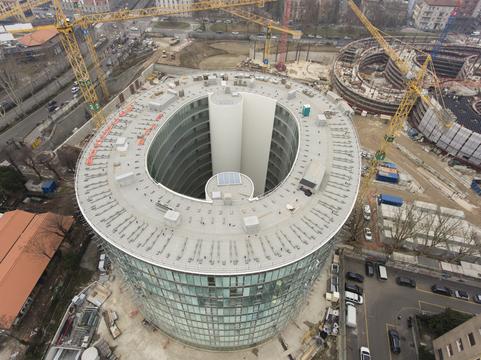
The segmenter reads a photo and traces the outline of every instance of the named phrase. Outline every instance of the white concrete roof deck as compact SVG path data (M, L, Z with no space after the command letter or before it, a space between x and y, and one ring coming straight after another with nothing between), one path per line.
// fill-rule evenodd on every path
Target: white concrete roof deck
M220 80L214 85L204 86L204 81L193 81L193 77L180 77L181 83L175 88L185 90L185 97L178 97L159 112L152 111L148 104L171 88L166 84L159 84L136 95L119 112L109 116L107 122L90 141L82 153L76 175L77 199L81 210L91 227L106 241L132 256L155 265L180 271L205 274L230 274L253 273L281 267L303 258L318 249L335 235L350 214L356 198L360 179L360 149L356 133L349 116L342 112L339 104L303 85L288 80L292 86L290 90L279 82L256 80L254 86L234 86L234 76L248 76L256 74L233 72L223 72L229 76L227 84L232 92L251 92L274 98L294 115L298 121L300 138L297 158L288 177L272 191L254 200L235 202L231 206L188 197L172 191L154 181L147 172L146 159L149 147L161 127L178 109L194 100L223 89ZM321 187L318 192L308 197L297 188L309 162L314 159L325 163L326 171ZM243 218L256 215L259 220L259 232L248 235L243 227ZM174 226L164 221L164 214L170 209L180 213L180 223ZM115 179L120 175L134 173L134 183L119 184ZM117 137L126 137L129 151L119 152L116 147ZM327 126L316 126L317 114L327 112ZM305 119L300 112L303 104L311 104L311 115ZM295 99L288 100L287 93L293 89L299 89ZM313 97L303 94L304 89L312 90Z

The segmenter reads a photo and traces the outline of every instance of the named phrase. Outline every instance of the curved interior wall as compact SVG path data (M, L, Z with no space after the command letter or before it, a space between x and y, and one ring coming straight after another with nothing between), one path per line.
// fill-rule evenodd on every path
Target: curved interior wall
M209 102L207 96L195 100L185 105L174 114L158 132L148 151L147 160L147 169L154 180L172 190L191 197L204 199L205 184L212 177L213 173L209 111ZM295 160L299 143L299 134L296 121L290 112L285 109L281 104L277 103L275 107L274 121L269 149L264 192L269 192L282 182L289 172Z

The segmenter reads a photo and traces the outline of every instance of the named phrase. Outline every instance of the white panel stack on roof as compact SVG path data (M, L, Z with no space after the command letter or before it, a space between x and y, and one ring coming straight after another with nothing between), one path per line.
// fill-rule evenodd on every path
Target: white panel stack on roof
M381 204L380 206L381 208L381 212L383 219L393 219L398 216L399 216L399 211L402 211L403 208L398 207L386 204ZM403 211L403 219L405 219L405 216Z
M420 201L414 201L414 205L421 210L424 211L432 213L434 213L438 211L438 207L436 204Z
M442 207L440 207L440 213L443 215L455 218L464 219L465 217L465 215L463 211L450 208Z

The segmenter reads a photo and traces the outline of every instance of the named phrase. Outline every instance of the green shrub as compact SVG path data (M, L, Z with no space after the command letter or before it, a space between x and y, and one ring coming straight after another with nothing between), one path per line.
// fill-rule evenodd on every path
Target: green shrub
M459 312L448 308L443 312L438 314L430 315L419 315L417 316L419 323L421 327L421 331L426 333L436 338L442 335L470 319L474 315Z

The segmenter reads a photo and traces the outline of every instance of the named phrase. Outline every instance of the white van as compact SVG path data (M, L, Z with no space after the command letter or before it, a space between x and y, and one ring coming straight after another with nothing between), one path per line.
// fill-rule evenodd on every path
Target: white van
M385 266L380 264L378 264L377 267L377 274L379 279L382 280L387 280L387 270Z
M346 302L352 302L356 304L363 304L363 297L360 295L356 293L348 291L345 291L345 298Z
M352 328L356 328L357 326L356 308L354 304L350 302L346 302L346 326Z

